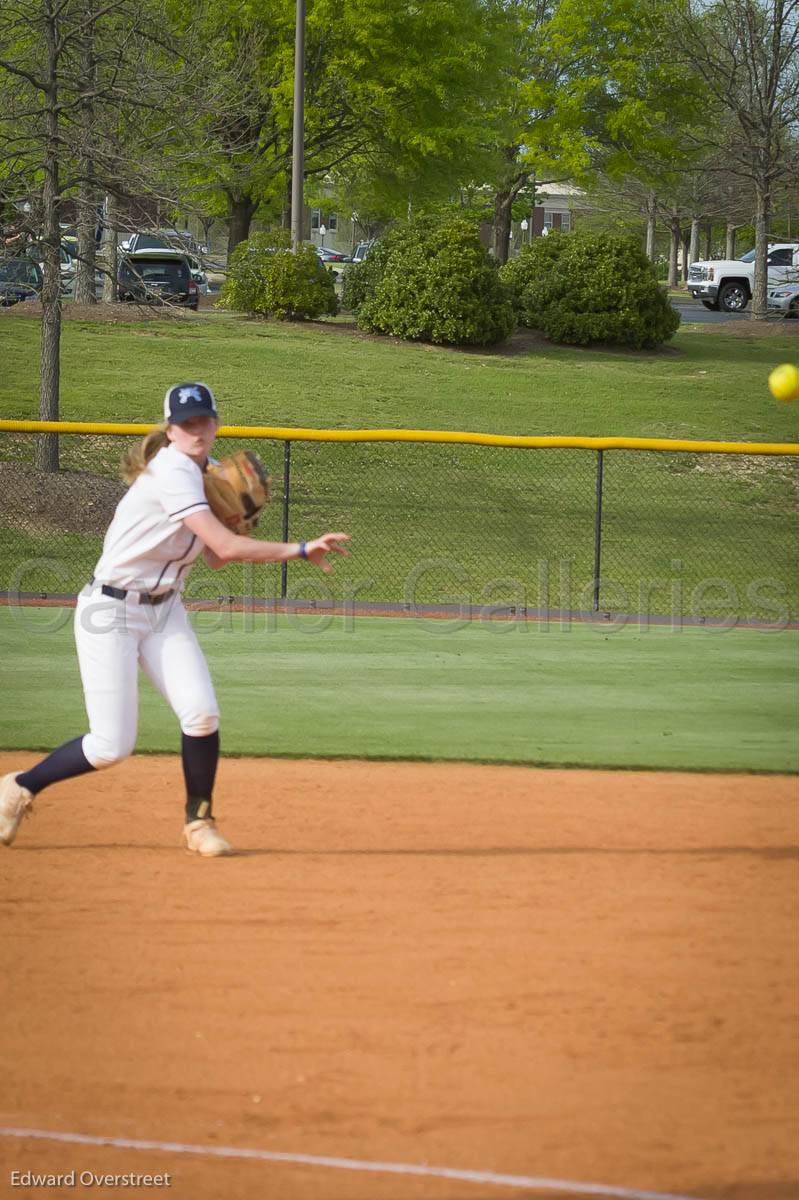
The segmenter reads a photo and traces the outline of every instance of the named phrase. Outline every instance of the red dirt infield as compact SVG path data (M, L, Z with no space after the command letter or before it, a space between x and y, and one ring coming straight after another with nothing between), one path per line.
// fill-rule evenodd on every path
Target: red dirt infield
M142 755L109 772L70 781L43 794L12 848L0 847L1 977L0 1125L5 1127L464 1169L562 1181L553 1189L183 1154L0 1137L0 1196L167 1196L182 1200L476 1200L611 1195L577 1183L717 1200L796 1200L799 1195L799 1022L797 777L546 770L478 765L222 759L217 792L219 826L239 851L233 858L201 861L178 848L183 794L179 760ZM170 1186L14 1186L12 1172L170 1174ZM32 764L39 755L2 753L0 774Z

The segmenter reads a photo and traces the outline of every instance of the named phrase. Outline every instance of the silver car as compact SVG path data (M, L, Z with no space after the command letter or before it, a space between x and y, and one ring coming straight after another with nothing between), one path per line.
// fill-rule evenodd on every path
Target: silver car
M209 292L209 283L208 276L201 262L193 256L187 254L186 256L193 278L198 286L199 293L206 296Z
M74 287L76 264L71 250L62 243L59 250L59 255L61 279L61 290L63 295L71 295ZM44 272L44 259L42 246L38 243L34 243L27 247L27 255L37 263Z
M777 312L787 317L799 317L799 282L781 284L768 292L768 310Z

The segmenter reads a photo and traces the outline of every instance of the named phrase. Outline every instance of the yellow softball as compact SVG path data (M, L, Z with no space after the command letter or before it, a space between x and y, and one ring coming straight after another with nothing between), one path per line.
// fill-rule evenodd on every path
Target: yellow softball
M768 380L768 385L771 392L776 399L787 403L799 398L799 370L794 364L781 364L771 371Z

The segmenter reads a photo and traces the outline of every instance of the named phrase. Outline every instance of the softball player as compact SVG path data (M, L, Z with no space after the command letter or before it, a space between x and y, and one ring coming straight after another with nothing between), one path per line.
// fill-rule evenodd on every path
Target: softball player
M212 390L201 382L171 386L164 400L164 424L127 455L123 469L130 488L120 502L106 534L102 553L93 577L78 597L75 614L75 637L90 732L61 746L30 770L8 774L0 782L0 843L11 845L35 795L56 782L119 763L133 752L137 731L139 666L169 703L180 722L186 798L184 840L188 849L208 858L230 853L232 849L216 828L212 811L212 796L219 752L219 710L207 665L182 603L181 592L190 568L200 553L214 570L231 561L280 562L301 557L329 572L328 553L344 553L345 533L328 533L308 543L269 543L232 533L210 510L203 483L203 471L220 422Z

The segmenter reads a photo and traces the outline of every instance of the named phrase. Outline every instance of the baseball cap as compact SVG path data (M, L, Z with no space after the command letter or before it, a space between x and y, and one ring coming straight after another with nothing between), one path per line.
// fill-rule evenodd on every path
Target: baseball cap
M198 415L212 416L218 419L218 410L213 392L206 384L199 382L176 384L167 390L164 401L164 420L172 424L178 424Z

